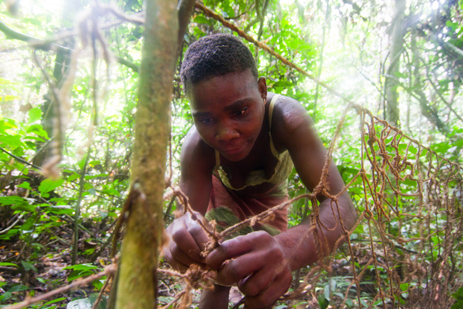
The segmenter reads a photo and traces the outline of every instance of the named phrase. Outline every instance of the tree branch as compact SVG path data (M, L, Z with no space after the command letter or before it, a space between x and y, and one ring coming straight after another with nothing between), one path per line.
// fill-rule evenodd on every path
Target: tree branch
M22 163L33 167L39 170L42 168L34 164L30 163L23 159L11 153L5 149L1 147L0 146L0 150L1 150L5 153L12 157L16 160Z
M19 216L18 217L14 223L13 223L8 227L3 230L0 230L0 234L6 233L7 232L11 229L21 220L25 213L24 212Z
M85 181L85 176L87 168L91 153L91 147L89 146L87 151L87 155L84 164L81 169L81 173L79 181L79 190L78 197L75 208L74 225L74 236L72 248L72 265L76 264L78 250L79 234L79 227L78 220L79 222L81 204L83 196Z
M428 70L427 69L427 74L428 80L438 96L444 104L448 107L450 111L454 113L454 114L459 120L463 122L463 120L461 116L454 110L449 102L447 102L447 101L440 92L437 87L432 80Z
M461 58L463 58L463 50L462 50L449 42L445 42L441 40L440 41L440 42L444 48L448 49L454 52Z
M424 92L419 87L416 83L412 89L401 83L398 83L404 90L418 101L419 105L421 111L423 116L430 122L438 128L439 132L448 137L450 131L447 125L442 121L438 115L436 110L431 107L428 101Z
M81 280L77 280L70 284L51 291L47 293L35 297L27 298L22 302L6 307L6 309L19 309L44 300L53 296L66 292L71 289L88 284L104 276L106 276L112 273L116 270L116 264L112 264L105 267L104 271L97 274L92 275L86 278Z
M51 46L52 46L58 49L69 51L73 51L72 49L65 47L55 43L53 43L18 32L9 27L4 23L0 19L0 31L4 33L8 39L20 40L21 41L31 43L35 49L45 50L46 51L50 50ZM117 56L114 56L117 62L129 68L138 73L139 67L135 64L127 60ZM40 44L42 42L46 43ZM33 44L37 42L38 44Z
M4 23L0 20L0 31L1 31L6 35L7 39L15 39L28 42L34 40L36 40L36 38L23 34L14 30L10 28Z
M177 55L179 55L183 47L183 38L186 32L190 19L191 16L193 12L195 3L195 0L179 0L178 7L177 5L178 17L178 23L179 27L178 32L178 50Z

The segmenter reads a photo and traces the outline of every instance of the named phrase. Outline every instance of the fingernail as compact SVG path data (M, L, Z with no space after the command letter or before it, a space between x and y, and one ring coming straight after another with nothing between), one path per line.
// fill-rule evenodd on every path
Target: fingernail
M209 270L206 274L206 278L210 279L211 280L215 280L213 281L217 280L218 275L217 272L218 271Z

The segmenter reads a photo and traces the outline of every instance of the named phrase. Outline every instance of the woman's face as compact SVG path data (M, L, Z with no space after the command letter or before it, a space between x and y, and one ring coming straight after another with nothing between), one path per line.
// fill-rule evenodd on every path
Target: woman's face
M265 112L265 106L267 91L265 79L261 78L257 81L249 70L237 73L231 73L205 80L191 86L190 97L191 101L190 106L196 128L204 142L221 153L223 157L234 162L239 161L247 157L254 145L261 130Z

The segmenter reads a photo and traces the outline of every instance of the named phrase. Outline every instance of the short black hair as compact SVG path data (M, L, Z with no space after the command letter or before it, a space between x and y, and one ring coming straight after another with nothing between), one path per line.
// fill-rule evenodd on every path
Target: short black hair
M256 64L253 55L247 46L236 37L229 34L219 33L203 37L190 45L185 54L180 73L183 86L186 94L189 90L190 85L218 76L221 76L229 73L242 72L249 68L257 81L258 76Z

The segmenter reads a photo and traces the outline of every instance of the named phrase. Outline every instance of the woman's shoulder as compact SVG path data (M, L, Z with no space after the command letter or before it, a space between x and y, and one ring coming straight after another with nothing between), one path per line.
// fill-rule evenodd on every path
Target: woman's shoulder
M209 162L216 163L211 159L215 159L215 152L213 148L206 144L200 136L194 125L189 131L185 137L182 147L181 156L181 164L190 164L211 163Z
M272 121L272 134L276 137L280 136L282 137L287 136L291 136L291 134L301 126L305 126L312 124L312 120L304 106L298 101L290 97L282 95L278 95L274 103ZM275 94L270 94L269 98L270 102L274 98Z

